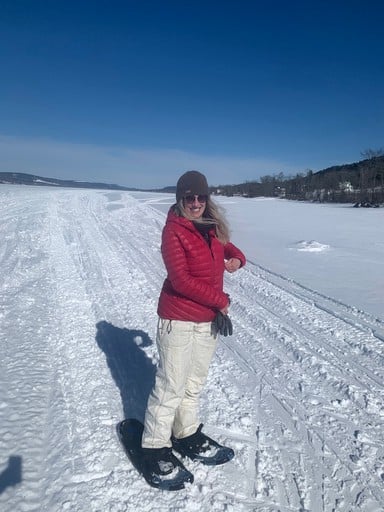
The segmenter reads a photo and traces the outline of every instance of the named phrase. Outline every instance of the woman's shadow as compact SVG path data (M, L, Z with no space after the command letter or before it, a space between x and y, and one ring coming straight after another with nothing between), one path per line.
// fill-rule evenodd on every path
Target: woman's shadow
M153 386L155 378L156 368L152 361L141 348L149 346L153 343L148 334L140 330L132 330L124 328L119 328L105 321L101 321L96 325L97 329L96 340L99 346L104 352L112 375L120 391L125 418L135 418L143 422L149 394Z

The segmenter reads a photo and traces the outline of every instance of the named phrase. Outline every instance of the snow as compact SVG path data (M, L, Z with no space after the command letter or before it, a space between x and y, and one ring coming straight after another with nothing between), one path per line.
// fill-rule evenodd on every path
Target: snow
M295 245L291 248L299 251L312 252L321 252L325 251L331 247L327 244L323 244L314 240L308 241L303 240L293 244Z
M237 457L227 465L211 468L185 460L196 481L182 491L170 493L151 489L138 475L121 448L116 433L116 425L123 417L143 418L146 400L154 379L157 356L155 342L157 297L165 274L160 252L160 236L166 212L172 202L172 195L3 185L0 189L0 263L0 509L5 512L64 511L76 512L103 511L249 511L374 512L384 510L384 374L383 209L362 210L342 205L318 205L266 199L217 198L227 212L233 232L233 241L246 252L249 262L245 268L225 277L225 286L232 298L231 313L235 335L221 339L201 401L201 418L207 433L234 448Z
M51 182L51 181L40 179L33 179L34 183L40 183L52 186L58 186L58 184L56 183Z

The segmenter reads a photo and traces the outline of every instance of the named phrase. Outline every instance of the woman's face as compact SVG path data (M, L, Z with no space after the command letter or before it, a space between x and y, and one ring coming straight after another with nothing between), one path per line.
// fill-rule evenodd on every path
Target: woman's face
M207 197L206 195L189 195L183 198L184 207L190 218L194 219L198 219L202 216L204 212L206 207Z

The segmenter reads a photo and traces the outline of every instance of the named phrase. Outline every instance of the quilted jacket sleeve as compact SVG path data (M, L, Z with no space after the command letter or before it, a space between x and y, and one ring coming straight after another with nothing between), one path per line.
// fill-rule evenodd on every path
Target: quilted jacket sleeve
M241 250L236 247L235 245L230 242L228 242L224 247L224 257L227 259L234 258L238 258L241 262L241 267L245 266L246 260L245 255L243 254Z
M197 277L191 273L183 245L178 234L172 230L166 230L163 232L162 247L162 253L164 261L168 274L168 278L171 283L174 290L181 295L190 299L200 304L217 309L223 309L228 303L228 296L222 291L216 289L205 280ZM212 263L203 260L198 264L202 266L202 275L207 273L207 266Z

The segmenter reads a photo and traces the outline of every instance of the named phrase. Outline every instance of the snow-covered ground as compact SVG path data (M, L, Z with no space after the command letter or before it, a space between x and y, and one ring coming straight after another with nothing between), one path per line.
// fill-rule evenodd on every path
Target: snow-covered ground
M226 275L226 290L231 294L234 335L221 340L201 402L201 416L206 432L236 449L235 460L216 469L186 461L196 481L185 490L172 493L152 489L137 475L118 442L115 426L123 417L143 417L146 399L153 382L157 357L155 339L157 297L165 275L159 247L162 226L172 197L168 195L28 187L4 185L0 187L0 349L0 510L5 512L60 511L81 512L168 511L349 512L384 511L384 340L383 295L384 210L355 210L347 206L316 205L275 200L218 199L226 209L233 229L233 239L248 255L248 265L233 275Z

